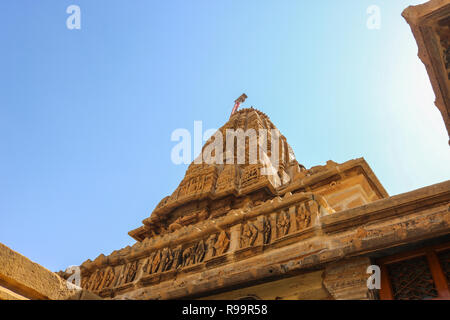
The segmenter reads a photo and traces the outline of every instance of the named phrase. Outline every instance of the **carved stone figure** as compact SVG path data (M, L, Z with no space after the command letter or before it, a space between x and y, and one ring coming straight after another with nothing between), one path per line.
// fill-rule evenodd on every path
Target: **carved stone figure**
M162 251L161 258L160 271L163 272L170 269L172 265L173 262L173 258L171 250L168 248L164 248Z
M105 279L104 279L102 287L100 289L106 288L110 287L114 279L115 274L114 273L114 269L110 267L111 268L108 268L106 272Z
M194 257L194 249L192 246L187 248L183 251L183 255L182 259L183 259L182 267L185 267L191 265L192 262Z
M240 247L242 248L246 247L251 246L253 245L256 239L258 234L258 230L254 225L253 223L249 222L245 224L244 225L241 231L240 243Z
M143 268L143 274L150 274L151 272L152 267L152 263L156 253L157 252L153 251L144 263Z
M195 249L193 261L194 264L202 262L205 256L206 251L206 247L204 242L202 239L195 247Z
M278 215L277 222L277 231L278 237L280 237L288 234L290 227L290 218L287 212L283 211Z
M123 284L125 280L129 265L122 265L120 268L119 266L118 279L116 283L115 286L119 286Z
M173 250L172 251L173 262L172 263L173 268L177 269L182 266L183 260L183 251L181 247L181 245Z
M296 213L295 217L296 217L297 230L301 230L306 228L310 226L311 219L311 215L305 204L306 203L303 203L297 207Z
M161 251L157 251L153 259L151 268L151 272L152 274L158 272L161 262Z
M137 260L135 261L130 263L126 277L126 279L125 283L128 283L133 281L136 275L137 270L137 266L138 262Z
M205 258L208 259L214 257L216 254L216 250L215 245L217 241L218 237L218 235L217 234L213 234L207 239L206 244L206 253Z
M264 217L263 220L262 224L263 228L262 227L263 240L263 244L268 244L270 243L271 235L271 225L270 220L266 217Z
M225 253L228 249L230 241L226 232L224 231L222 231L219 235L217 240L214 246L215 250L217 255L221 255Z
M101 273L99 269L98 269L90 276L89 280L86 285L88 290L92 290L93 291L97 290L97 287L99 287L103 274Z

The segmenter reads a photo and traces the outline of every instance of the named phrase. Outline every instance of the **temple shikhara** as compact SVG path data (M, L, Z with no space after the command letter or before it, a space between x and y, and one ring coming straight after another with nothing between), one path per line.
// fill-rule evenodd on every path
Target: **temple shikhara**
M450 180L390 197L365 160L361 158L338 163L332 161L307 169L297 160L287 137L280 135L279 144L272 145L270 133L277 129L266 114L255 108L236 109L219 131L224 138L227 130L255 131L260 139L260 132L267 132L267 152L259 153L256 164L250 161L250 138L242 145L237 145L233 154L226 153L224 140L220 162L191 163L177 188L158 203L150 215L128 233L136 242L132 245L84 262L80 266L81 288L67 288L67 280L71 281L72 272L51 272L0 244L0 299L273 299L324 299L450 299ZM450 71L450 1L436 0L404 10L403 15L411 26L436 94L436 104L449 131ZM277 147L277 166L265 160L271 157ZM212 151L213 137L203 147L203 151ZM243 164L236 160L239 154L246 160Z

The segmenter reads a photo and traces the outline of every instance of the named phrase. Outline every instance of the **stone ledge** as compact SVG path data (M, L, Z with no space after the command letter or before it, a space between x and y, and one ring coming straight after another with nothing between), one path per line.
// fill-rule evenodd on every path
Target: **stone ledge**
M101 299L92 293L83 289L68 289L67 282L55 273L50 271L0 243L0 286L1 292L0 299L13 299L17 298L45 300L81 300Z
M321 227L324 232L333 232L350 227L356 227L359 225L373 221L400 215L406 213L423 208L448 202L450 198L450 180L433 185L384 199L375 201L369 204L336 213L332 215L328 215L321 218Z

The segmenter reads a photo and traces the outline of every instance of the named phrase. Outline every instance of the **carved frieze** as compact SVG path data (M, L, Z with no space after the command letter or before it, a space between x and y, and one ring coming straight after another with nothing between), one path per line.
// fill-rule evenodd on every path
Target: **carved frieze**
M230 224L226 224L223 230L201 236L174 246L160 246L149 252L143 257L129 258L130 253L134 251L129 248L121 252L117 265L106 265L91 271L87 276L82 278L82 286L88 290L100 291L104 289L119 288L126 291L132 283L137 283L142 277L152 279L152 275L181 270L192 271L191 267L198 266L210 260L216 262L225 260L215 260L216 257L223 257L229 253L231 247L233 251L251 252L244 249L253 247L268 246L275 242L283 241L284 238L290 239L298 233L300 234L314 223L319 216L320 206L317 196L310 196L307 201L304 194L288 194L284 197L262 203L254 207L249 207L248 211L234 211L234 214L222 217L226 221L241 213L240 219ZM188 215L181 216L176 221L181 224L193 218L198 219L207 208L190 207ZM145 241L138 247L142 250L149 250L149 241ZM263 209L264 204L273 211ZM250 215L251 210L256 210L254 215ZM295 203L295 199L304 199Z

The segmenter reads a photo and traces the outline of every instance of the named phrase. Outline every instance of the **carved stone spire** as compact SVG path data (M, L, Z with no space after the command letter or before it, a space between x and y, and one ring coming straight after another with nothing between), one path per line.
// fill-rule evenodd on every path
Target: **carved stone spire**
M203 220L211 216L215 217L226 214L231 209L246 205L253 200L250 194L265 194L273 196L277 193L277 189L284 187L292 181L295 175L301 168L295 159L294 154L285 137L281 135L266 114L253 108L246 108L235 112L226 124L219 129L205 144L202 149L202 153L189 166L183 179L176 190L171 195L164 198L156 207L149 218L143 220L144 226L129 232L132 237L139 241L157 234L173 231L184 226Z

